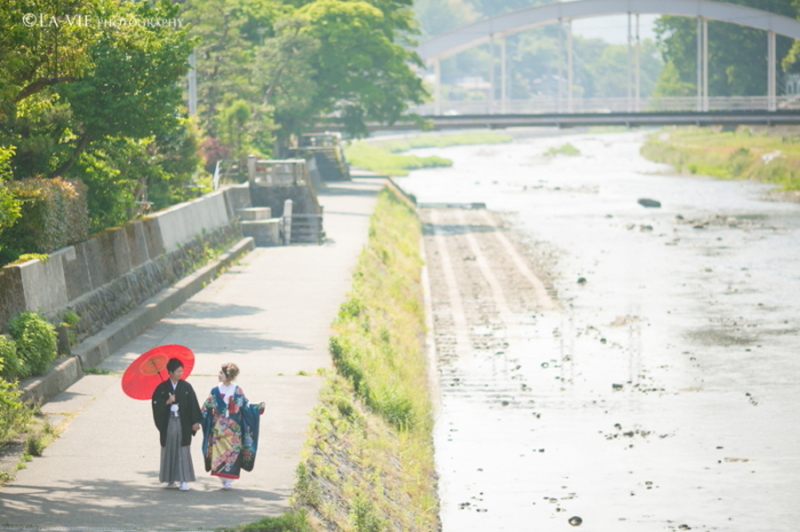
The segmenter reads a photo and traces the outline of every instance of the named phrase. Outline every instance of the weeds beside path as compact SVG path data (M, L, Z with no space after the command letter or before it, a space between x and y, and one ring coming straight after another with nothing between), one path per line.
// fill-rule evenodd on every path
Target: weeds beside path
M321 395L321 403L316 412L305 458L298 468L298 482L295 489L295 507L306 511L315 529L366 532L375 530L430 531L439 529L438 502L433 455L431 410L423 339L425 327L420 275L422 263L419 253L420 227L415 211L393 192L383 189L370 223L369 240L353 273L353 285L347 301L342 304L330 343L336 374L329 377Z
M420 226L415 210L388 188L379 193L377 205L370 221L369 240L354 270L351 290L334 323L330 346L336 372L328 374L315 410L304 455L297 469L297 479L292 498L293 511L276 518L267 518L236 529L242 532L265 532L289 530L300 532L342 531L365 532L391 531L406 532L440 530L439 510L432 438L433 423L423 340L425 331L421 279L422 261L419 254Z

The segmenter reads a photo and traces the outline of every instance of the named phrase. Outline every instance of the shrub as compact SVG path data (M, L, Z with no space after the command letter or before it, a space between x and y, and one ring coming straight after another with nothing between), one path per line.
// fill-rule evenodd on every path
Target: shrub
M3 182L11 176L9 161L14 152L13 148L0 146L0 233L6 228L12 226L19 216L19 201L15 199Z
M19 377L24 378L29 376L42 374L47 370L57 354L57 344L55 328L42 316L32 311L25 311L10 321L8 329L10 334L16 343L17 353L22 362Z
M750 150L744 147L740 147L729 155L727 163L728 168L732 177L739 177L745 174L746 170L753 162L753 156Z
M42 456L44 450L46 446L43 436L40 434L30 434L26 440L26 451L29 455L38 457Z
M295 496L300 504L304 504L313 507L318 507L322 501L322 497L320 487L306 463L301 462L297 467L296 472L297 481L294 490Z
M557 148L553 147L549 148L544 154L546 156L550 156L550 157L559 155L570 156L578 156L581 152L575 147L571 143L567 143Z
M379 516L370 500L365 497L357 497L353 502L351 510L351 518L354 530L357 532L382 532L386 527L384 520Z
M64 312L62 317L63 321L63 325L68 327L72 327L76 325L80 320L80 316L72 310L68 310Z
M312 532L312 529L308 523L305 513L301 510L300 512L287 512L277 517L265 517L257 521L238 527L234 530L242 532Z
M3 335L0 335L0 376L8 381L12 381L18 377L21 369L21 362L17 354L16 343L12 340Z
M0 379L0 444L5 441L11 436L26 426L31 417L30 410L19 400L21 392L17 389L15 384Z
M50 179L32 178L8 183L8 188L22 204L21 217L13 226L5 230L0 237L2 246L18 253L48 253L65 246L85 240L88 236L89 222L85 186L79 181L66 180L59 178Z
M131 214L136 210L136 202L137 180L128 178L120 169L120 165L117 160L130 155L132 140L103 139L89 151L81 154L77 164L82 180L87 186L87 199L91 232L96 232L106 228L121 225L130 220Z

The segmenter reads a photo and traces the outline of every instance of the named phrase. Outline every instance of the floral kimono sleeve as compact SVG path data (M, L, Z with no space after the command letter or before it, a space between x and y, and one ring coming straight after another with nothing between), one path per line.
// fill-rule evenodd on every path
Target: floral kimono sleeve
M213 416L214 406L214 402L213 395L210 394L205 401L201 406L201 413L204 420L209 417Z

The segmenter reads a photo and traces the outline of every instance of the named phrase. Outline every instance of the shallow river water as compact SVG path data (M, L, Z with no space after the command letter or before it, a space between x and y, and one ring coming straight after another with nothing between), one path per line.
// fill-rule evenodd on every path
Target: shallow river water
M534 304L508 310L513 316L469 327L503 347L471 350L438 361L442 392L435 433L444 532L585 530L594 531L716 530L725 531L800 531L800 204L764 200L768 185L672 175L668 167L650 162L638 155L644 132L598 135L584 134L521 138L510 144L415 151L419 154L434 153L453 159L453 168L417 171L397 182L421 202L483 202L523 250L532 268L549 286L556 309ZM544 157L545 150L569 142L580 150L580 156ZM448 210L441 208L428 225L429 232L453 229L442 221ZM452 247L447 261L475 261ZM636 201L642 197L661 201L661 208L645 208ZM514 285L487 278L496 294ZM429 269L441 257L428 253ZM460 297L468 304L471 296L462 288ZM488 265L495 253L486 251Z

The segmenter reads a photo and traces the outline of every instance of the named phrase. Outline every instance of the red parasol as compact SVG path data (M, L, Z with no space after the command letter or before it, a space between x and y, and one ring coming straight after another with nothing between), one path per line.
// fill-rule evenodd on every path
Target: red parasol
M158 385L169 377L166 368L169 358L177 358L184 364L182 379L187 378L193 369L194 363L194 353L187 347L176 344L169 344L156 347L140 355L126 370L122 377L121 385L124 392L131 398L143 400L149 400L153 392Z

